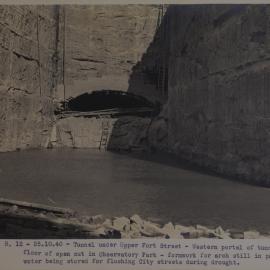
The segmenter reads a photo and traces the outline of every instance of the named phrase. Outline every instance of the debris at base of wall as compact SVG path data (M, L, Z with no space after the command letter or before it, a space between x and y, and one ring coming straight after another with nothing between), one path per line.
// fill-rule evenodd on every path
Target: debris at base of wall
M200 225L192 226L176 225L171 222L163 225L143 219L137 214L130 217L106 217L102 215L90 216L81 216L73 210L60 208L31 203L3 200L3 204L0 200L0 237L8 239L24 239L22 238L43 239L48 238L53 239L60 238L64 239L79 238L136 238L161 238L186 239L205 238L228 239L253 239L270 238L270 234L261 234L257 231L250 231L225 230L220 226L214 228L210 228Z

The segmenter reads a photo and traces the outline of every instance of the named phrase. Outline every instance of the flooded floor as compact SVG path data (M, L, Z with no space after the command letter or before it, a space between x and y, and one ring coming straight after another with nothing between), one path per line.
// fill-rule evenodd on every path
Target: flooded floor
M102 214L110 216L130 216L136 213L145 218L166 223L170 221L180 224L216 226L220 225L224 228L246 229L256 229L262 232L270 232L270 217L269 213L270 201L270 188L258 187L232 181L215 176L211 176L206 174L177 167L168 162L164 163L142 159L114 153L91 150L70 150L54 150L13 152L0 154L0 197L46 204L55 206L72 208L83 214L91 215Z

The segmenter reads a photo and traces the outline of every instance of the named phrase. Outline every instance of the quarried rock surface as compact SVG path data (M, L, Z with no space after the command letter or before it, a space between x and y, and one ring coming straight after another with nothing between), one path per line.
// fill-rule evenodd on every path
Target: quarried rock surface
M155 5L127 5L115 6L90 5L83 6L0 6L0 57L1 61L0 76L0 151L9 151L18 149L47 147L55 120L54 110L58 103L70 97L74 97L85 92L108 89L133 92L153 100L161 100L161 96L156 90L156 77L151 73L156 72L155 56L159 48L158 40L153 41L158 26L159 8ZM80 123L85 121L77 118L78 125L75 120L73 129L82 127ZM81 142L79 147L83 147L88 143ZM61 122L59 126L66 124Z
M117 121L113 130L109 146L114 149L120 148L127 149L145 148L170 152L199 165L226 175L236 176L251 182L269 186L270 166L270 108L269 82L270 74L269 26L270 10L269 5L205 5L201 6L175 5L168 8L164 19L160 22L160 7L152 5L108 6L0 6L0 103L0 151L46 147L56 129L51 130L55 123L54 110L56 104L64 99L95 90L110 89L125 91L146 97L151 101L166 105L166 98L168 93L167 114L153 119L133 118L134 122L125 118ZM90 120L76 118L69 120L61 120L56 126L65 131L61 132L63 145L73 146L71 132L81 139L74 143L80 147L96 144L99 131L93 131L92 127L100 128L99 124L95 123L84 130ZM160 68L169 68L168 87L160 90L158 83ZM86 138L89 129L94 139ZM161 63L161 58L165 55L168 62Z
M111 136L108 143L108 149L112 150L123 151L145 151L147 148L147 136L148 128L151 122L151 118L144 118L132 116L129 116L120 118L116 121L112 130Z
M153 42L157 29L159 10L159 5L90 5L88 6L66 6L64 11L65 13L65 49L63 53L63 60L66 67L65 74L66 93L65 94L66 98L78 96L82 93L105 89L117 90L133 92L149 98L151 100L158 100L160 97L156 90L156 81L153 80L150 73L155 71L155 59L158 54L159 45L157 40Z
M270 14L270 7L265 5L206 5L202 6L172 6L169 11L170 27L170 33L169 94L168 108L169 138L169 149L174 153L197 164L228 175L234 175L251 182L266 185L270 185L269 179L270 173L269 167L270 143L269 139L270 115L269 80L270 76L269 47L270 34L268 29Z
M18 149L33 148L37 148L45 146L47 138L50 133L51 123L53 116L53 105L52 100L54 96L55 86L56 82L54 77L57 72L54 59L55 52L57 49L57 42L56 29L58 25L57 11L56 7L14 6L0 6L0 57L1 61L0 76L0 151L9 151Z
M108 138L112 131L114 123L117 119L103 118L99 118L91 117L93 118L79 117L69 117L67 118L59 119L55 124L52 129L51 135L48 143L47 147L61 147L84 148L93 148L98 149L101 143L103 126L106 121L108 128ZM107 140L106 143L107 146Z

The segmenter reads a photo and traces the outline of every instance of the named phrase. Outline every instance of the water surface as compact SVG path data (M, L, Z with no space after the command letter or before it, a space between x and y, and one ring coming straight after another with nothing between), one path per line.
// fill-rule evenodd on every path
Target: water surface
M149 160L144 160L120 154L90 150L54 150L13 152L0 154L0 196L11 199L40 203L62 207L72 208L83 214L93 215L100 214L111 216L129 216L136 213L145 218L166 222L170 221L181 224L198 224L214 226L220 225L225 228L248 229L257 229L263 232L270 231L270 217L269 213L270 199L270 189L266 188L253 186L194 171L172 166L169 162L165 164Z

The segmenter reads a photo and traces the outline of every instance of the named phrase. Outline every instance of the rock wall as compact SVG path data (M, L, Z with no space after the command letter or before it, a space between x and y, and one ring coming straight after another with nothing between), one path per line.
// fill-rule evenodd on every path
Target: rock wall
M270 34L269 30L270 16L270 6L260 5L242 6L210 5L208 6L174 6L169 9L170 27L170 33L169 94L168 107L169 129L169 149L178 155L195 163L229 175L239 176L241 179L266 185L270 185L270 136L270 96L269 92L270 80Z
M67 118L59 119L53 127L48 147L60 147L83 148L91 148L98 149L103 147L101 145L103 125L106 124L108 132L108 138L110 137L114 123L118 120L109 118L99 118L91 117L93 118L77 117L69 117ZM104 148L108 147L107 146L108 142L107 137L104 143Z
M133 116L126 116L117 120L114 125L111 135L108 142L108 148L109 150L129 152L133 152L140 151L138 152L146 151L148 147L148 135L149 127L151 124L151 118L145 118Z
M159 46L158 40L153 40L156 33L159 13L159 7L154 5L115 5L111 6L105 5L91 5L89 6L65 6L63 12L63 28L64 36L62 41L63 45L63 60L65 68L63 81L65 84L65 94L62 87L59 86L58 97L61 101L65 98L74 97L85 92L108 89L127 91L142 95L152 100L159 100L161 95L156 90L156 82L149 73L155 72L156 64L155 59Z
M0 57L1 61L0 74L0 151L8 151L17 149L32 148L40 147L45 145L50 131L51 122L53 114L53 105L52 100L54 95L55 87L56 62L54 57L57 45L57 32L58 24L57 7L15 6L0 6Z
M154 118L134 116L124 116L120 118L94 117L89 118L85 117L70 117L59 119L56 121L51 131L51 134L47 146L49 148L68 147L75 148L83 148L104 149L122 152L142 152L159 151L166 152L168 147L167 146L168 128L166 116L162 112L160 115ZM103 126L106 126L106 133L105 135Z
M159 48L159 40L154 38L156 34L159 14L159 7L150 5L115 6L0 6L0 58L2 62L0 69L0 151L6 151L29 148L37 148L47 146L53 132L52 128L55 124L54 109L58 102L70 97L74 97L88 91L108 89L128 91L145 96L153 101L162 99L162 95L156 89L156 79L152 78L157 66L154 56ZM78 122L88 122L85 119ZM90 120L88 127L92 125Z
M61 101L88 92L107 89L127 91L143 96L152 101L165 102L164 93L157 88L158 70L160 63L159 52L161 47L159 26L162 16L159 5L116 5L110 6L95 5L93 6L65 6L60 8L59 31L59 58L56 100ZM69 118L58 121L54 127L50 138L51 146L56 147L99 148L102 135L102 119L88 118ZM145 135L150 119L135 117L129 117L122 119L111 119L110 135L106 145L110 150L122 150L126 151L147 148Z

